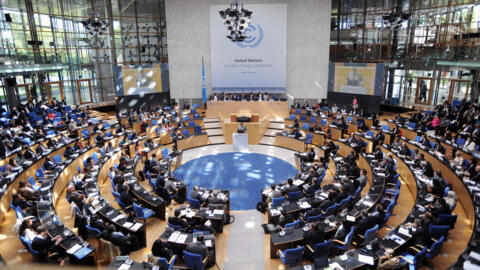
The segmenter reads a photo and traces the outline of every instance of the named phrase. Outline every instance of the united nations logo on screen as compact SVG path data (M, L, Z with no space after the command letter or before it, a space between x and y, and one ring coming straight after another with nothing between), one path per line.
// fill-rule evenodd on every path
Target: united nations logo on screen
M245 40L241 42L237 42L236 44L242 48L255 48L260 45L263 39L263 31L262 27L258 24L254 25L255 24L250 24L248 28L245 31L244 35L246 36Z

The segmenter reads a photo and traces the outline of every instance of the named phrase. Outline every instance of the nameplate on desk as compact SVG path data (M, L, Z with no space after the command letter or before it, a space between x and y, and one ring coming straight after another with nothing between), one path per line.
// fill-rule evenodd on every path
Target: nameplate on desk
M142 228L140 227L144 224L140 223L135 223L130 229L134 231L136 231L140 228Z
M82 249L82 245L76 244L75 245L66 251L69 254L73 254L79 250L81 247Z
M133 226L133 223L129 222L125 222L122 226L125 228L129 228Z
M299 180L295 180L293 183L294 185L299 186L303 184L305 182L303 180L297 179Z
M271 216L277 216L281 214L281 212L277 209L271 209L270 212Z
M351 222L355 222L356 218L352 216L348 215L347 214L346 219L347 221Z
M404 235L408 237L411 237L409 230L406 229L402 227L401 226L398 230L398 233Z

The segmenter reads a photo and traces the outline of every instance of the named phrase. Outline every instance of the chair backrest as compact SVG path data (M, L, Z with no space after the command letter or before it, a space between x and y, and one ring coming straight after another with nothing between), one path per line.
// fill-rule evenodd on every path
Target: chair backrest
M430 142L430 147L433 148L435 147L435 143L431 141Z
M191 253L187 251L184 250L183 253L184 260L186 265L188 269L193 270L199 270L204 269L204 266L202 262L202 256L199 254Z
M58 154L53 157L53 161L56 163L62 163L62 157Z
M390 129L389 125L384 124L383 126L382 124L382 130L387 131L391 130Z
M30 176L27 181L28 181L29 184L33 186L36 186L37 185L35 180L33 176Z
M307 123L303 123L302 128L308 130L310 127L311 126Z
M278 198L274 198L272 199L272 203L271 207L274 208L279 207L284 201L285 203L285 196L283 196Z
M301 196L302 192L300 191L296 191L294 192L289 192L288 195L288 201L293 202L297 201Z
M185 115L182 117L183 121L185 121L189 120L189 115Z
M299 219L294 222L289 223L285 224L285 228L295 228L299 226L300 225L300 221L302 220Z
M295 120L296 119L296 115L292 115L294 114L290 115L289 119L291 120Z
M322 218L322 214L318 214L320 215L313 216L309 216L306 221L305 223L309 223L317 221L321 219Z
M121 195L117 192L112 190L111 192L112 194L115 198L119 198L120 196Z
M200 201L196 199L190 198L188 201L190 205L191 208L199 209L201 205Z
M194 128L194 133L196 134L200 134L201 132L201 126L199 125L195 125Z
M347 116L347 119L345 119L349 122L351 122L355 119L351 116Z
M183 136L189 136L190 135L190 131L188 129L184 129L182 132Z
M436 239L440 238L442 236L447 236L450 228L450 226L446 225L430 225L429 228L429 232L432 237Z
M369 130L366 132L367 137L368 136L373 137L374 136L374 132Z
M304 248L304 246L299 246L301 247L290 249L286 249L284 252L285 256L283 262L285 265L292 266L296 265L301 262L303 254Z
M353 237L354 231L354 226L352 226L349 233L347 234L344 242L345 244L345 248L346 248L345 250L349 248L350 248Z
M439 214L438 217L439 222L443 225L447 225L451 228L453 228L457 220L457 215Z
M296 109L295 112L297 114L301 114L302 112L302 110L300 109Z
M458 137L456 141L456 144L460 145L464 145L465 143L465 139L464 139L460 137Z
M303 122L307 121L307 117L303 115L300 116L300 121L304 121Z
M426 257L427 247L425 246L421 251L416 254L415 255L413 259L414 264L415 268L415 269L419 269L419 265L420 267L423 263Z
M373 227L369 229L365 232L364 237L363 244L367 245L368 244L375 238L378 231L378 224Z
M94 152L91 156L94 161L95 164L98 160L98 153L96 152Z
M306 136L306 140L310 140L313 139L313 135L309 133L307 133Z
M55 135L55 131L53 130L48 130L46 133L47 136L54 135Z
M43 178L44 176L43 170L40 168L38 170L37 168L36 174L35 172L37 179L39 178Z
M395 205L396 201L394 200L393 200L387 205L386 210L386 212L391 213L392 213L393 209L393 208Z
M334 214L338 206L338 205L336 202L335 204L331 206L326 209L325 214L326 217Z
M176 230L179 230L183 229L181 226L175 225L168 222L167 221L167 226Z
M189 127L195 126L195 121L189 121L188 124Z
M318 120L317 119L316 117L310 117L310 122L314 123Z
M436 257L439 254L443 244L445 240L445 238L443 235L438 241L434 242L430 248L429 252L427 253L427 257L431 259L432 258Z
M415 138L415 142L420 142L421 138L421 136L416 136Z
M158 125L158 120L152 120L152 125Z
M413 130L416 126L416 123L408 123L408 127L412 128Z
M339 209L343 209L345 205L346 204L350 201L351 197L351 195L348 196L348 197L340 201L339 208Z
M322 119L320 122L321 125L326 126L327 124L327 119Z
M387 212L386 211L385 216L382 222L384 223L382 224L386 224L386 222L387 222L389 218L392 214L391 212Z
M315 257L321 256L322 257L328 257L330 253L330 251L332 244L332 239L322 243L317 243L314 248L314 251Z
M86 227L88 231L94 234L95 234L95 236L102 234L100 233L102 232L98 229L90 226L91 225L86 224Z
M144 217L144 213L142 207L136 204L136 203L132 203L135 214L138 218L143 219Z

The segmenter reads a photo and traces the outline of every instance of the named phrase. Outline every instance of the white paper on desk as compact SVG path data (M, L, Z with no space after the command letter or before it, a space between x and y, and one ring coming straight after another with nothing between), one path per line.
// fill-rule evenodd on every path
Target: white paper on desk
M298 179L293 182L293 183L295 186L299 186L303 184L305 182L302 180Z
M177 239L181 233L178 231L176 231L172 233L168 239L168 242L176 242Z
M128 265L124 263L117 269L120 270L128 270L129 269L131 265Z
M187 213L186 216L188 218L192 218L195 214L195 212L191 211Z
M303 202L300 204L300 208L305 209L310 208L311 207L309 203L307 202Z
M131 228L131 230L136 231L142 226L142 223L135 223Z
M271 216L276 216L281 214L281 212L277 209L271 209L270 212Z
M113 222L116 222L121 219L127 217L125 215L121 214L112 219Z
M385 173L375 173L376 175L381 177L385 177Z
M122 226L126 228L129 228L133 226L133 223L129 222L125 222Z
M205 243L206 246L208 247L212 247L212 240L206 240Z
M224 210L222 209L214 209L213 214L216 215L223 215L224 214Z
M82 245L76 244L75 245L66 251L69 254L73 254L81 248L82 248Z
M368 207L369 207L373 206L373 202L372 201L368 201L366 200L362 202L364 203L363 204Z
M181 210L180 212L180 216L184 216L188 214L189 212L185 210Z
M402 245L406 242L403 238L399 237L398 235L392 234L390 238L397 243L397 244Z
M263 190L262 194L265 195L266 195L270 194L271 190L270 189L267 189Z
M342 255L340 255L339 258L343 261L347 260L348 259L348 255L344 254Z
M358 260L361 262L371 265L374 265L374 261L373 257L369 256L364 256L366 255L359 254L358 256Z
M339 269L343 270L344 268L340 266L340 264L336 262L329 264L329 267L332 269Z
M409 230L406 229L402 227L401 226L398 230L398 234L399 233L408 237L411 237Z
M175 242L178 243L185 243L186 240L188 235L186 234L181 234L177 239Z
M347 221L351 222L355 222L356 218L355 220L355 217L348 215L347 214L346 219Z

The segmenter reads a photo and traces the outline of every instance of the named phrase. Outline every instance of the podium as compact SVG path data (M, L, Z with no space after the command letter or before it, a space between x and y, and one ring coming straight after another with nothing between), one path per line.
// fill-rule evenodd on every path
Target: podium
M235 152L239 152L248 150L248 133L233 133L232 136L233 143L233 147Z

